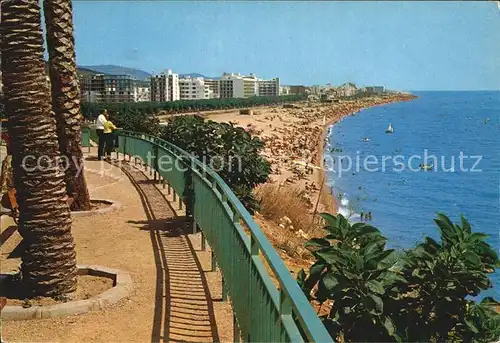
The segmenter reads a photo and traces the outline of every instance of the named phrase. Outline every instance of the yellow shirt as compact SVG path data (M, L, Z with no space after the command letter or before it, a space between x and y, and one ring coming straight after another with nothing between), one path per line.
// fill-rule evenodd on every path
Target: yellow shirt
M109 120L105 123L104 124L104 129L103 133L105 134L112 133L113 130L116 129L115 125L110 121Z

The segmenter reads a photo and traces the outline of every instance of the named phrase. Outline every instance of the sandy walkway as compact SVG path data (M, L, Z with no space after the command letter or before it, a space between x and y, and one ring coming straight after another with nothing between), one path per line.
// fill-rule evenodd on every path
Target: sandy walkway
M190 239L182 232L183 223L160 193L146 178L142 172L133 172L139 186L135 187L128 177L117 167L104 163L104 175L95 174L102 168L99 161L86 161L86 176L92 198L114 199L122 202L122 209L109 214L75 218L72 228L77 250L77 260L79 264L96 264L130 271L135 288L131 297L105 310L69 317L30 321L2 322L3 339L12 342L109 342L208 341L232 341L232 313L229 302L212 302L220 293L220 278L217 272L200 273L201 267L211 265L206 253L195 253ZM14 232L2 246L1 267L2 272L16 270L20 262L18 255L11 253L20 241L19 233Z

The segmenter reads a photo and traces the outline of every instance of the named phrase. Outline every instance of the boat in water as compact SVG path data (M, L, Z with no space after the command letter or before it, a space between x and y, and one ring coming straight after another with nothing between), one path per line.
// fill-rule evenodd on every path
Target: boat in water
M386 129L385 133L394 133L394 128L393 128L391 123L387 129Z
M421 164L420 166L420 170L421 169L425 171L429 171L433 169L433 165Z

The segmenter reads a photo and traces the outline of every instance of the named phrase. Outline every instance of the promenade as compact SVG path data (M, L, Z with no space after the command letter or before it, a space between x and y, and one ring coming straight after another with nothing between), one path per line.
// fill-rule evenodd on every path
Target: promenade
M2 338L10 342L44 341L85 342L158 342L175 341L194 342L233 341L231 303L221 301L221 279L219 271L211 272L210 250L200 252L200 236L189 234L185 231L184 213L162 187L158 187L149 177L149 170L137 169L127 163L119 167L89 158L85 161L86 177L92 199L109 199L119 201L121 205L119 209L109 213L73 218L72 232L76 243L77 263L83 265L99 265L129 271L135 286L131 296L104 310L73 316L27 321L2 321ZM2 273L16 271L20 263L20 237L18 231L5 231L10 227L9 218L2 216L2 234L6 233L7 239L2 243L0 261ZM93 147L90 156L96 155Z

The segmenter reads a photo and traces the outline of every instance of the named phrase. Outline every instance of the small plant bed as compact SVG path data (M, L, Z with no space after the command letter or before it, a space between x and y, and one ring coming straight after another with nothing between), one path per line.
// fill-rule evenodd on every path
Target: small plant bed
M111 278L89 275L77 275L77 288L75 292L68 295L53 298L51 297L37 297L31 298L22 284L18 274L14 274L7 277L0 290L0 296L7 297L7 306L21 306L24 308L28 308L34 306L48 306L71 301L91 299L89 298L96 296L113 287L113 281Z
M108 213L117 209L121 207L121 205L118 201L103 199L94 199L90 201L92 206L91 210L85 211L72 211L72 216L85 216L97 214L101 214Z
M8 321L40 319L65 316L85 313L90 311L101 310L129 296L133 288L132 279L127 272L95 265L90 266L78 266L77 277L77 290L71 294L53 298L43 297L31 297L24 287L19 273L13 274L3 274L0 282L1 296L7 298L7 304L2 310L2 319Z

